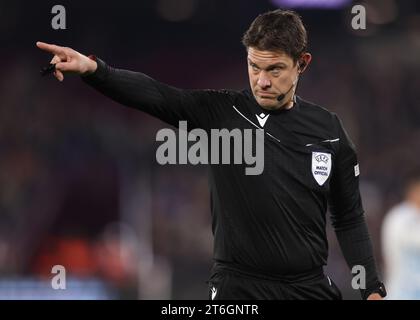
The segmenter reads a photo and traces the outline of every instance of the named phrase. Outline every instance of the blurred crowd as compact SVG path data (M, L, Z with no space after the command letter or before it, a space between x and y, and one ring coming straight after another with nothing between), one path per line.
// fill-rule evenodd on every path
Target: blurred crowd
M206 282L212 261L212 244L210 210L206 167L186 165L159 166L156 161L156 132L167 125L138 111L120 106L95 92L76 77L67 77L63 83L39 76L37 69L51 58L35 49L35 41L41 40L70 46L87 54L94 53L114 66L143 72L164 82L183 88L228 88L240 90L248 85L244 50L240 44L240 35L257 13L271 9L270 5L252 4L241 19L238 11L230 18L241 20L234 27L227 20L209 31L214 22L201 16L188 23L171 23L145 17L135 25L143 30L130 29L127 20L136 13L117 11L113 16L113 7L102 7L93 21L102 22L100 28L90 20L80 21L73 32L70 26L61 36L32 20L34 28L26 34L24 29L13 24L11 31L22 39L17 44L9 34L0 53L1 68L0 85L0 297L7 297L5 279L50 279L52 265L65 265L69 279L99 279L105 286L106 298L144 298L207 299ZM383 219L391 208L403 200L406 180L420 165L416 155L420 154L420 59L420 16L413 15L394 24L358 35L342 26L343 14L331 13L305 12L313 61L299 83L299 96L323 106L339 115L357 147L360 161L362 197L380 271L384 274L381 233ZM350 275L332 230L329 226L330 256L327 271L343 290L345 298L358 298L358 293L350 288ZM8 32L4 21L0 26L1 33ZM111 24L104 23L107 17L116 17ZM69 25L76 24L69 14ZM146 33L144 29L158 28ZM150 8L143 3L143 11ZM339 22L339 29L331 26ZM44 17L35 11L35 17Z

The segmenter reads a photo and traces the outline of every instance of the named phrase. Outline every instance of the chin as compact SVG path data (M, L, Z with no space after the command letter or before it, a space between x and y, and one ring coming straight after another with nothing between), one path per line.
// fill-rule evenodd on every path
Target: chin
M265 109L270 110L274 110L278 108L278 101L269 99L262 99L258 98L257 101L260 106Z

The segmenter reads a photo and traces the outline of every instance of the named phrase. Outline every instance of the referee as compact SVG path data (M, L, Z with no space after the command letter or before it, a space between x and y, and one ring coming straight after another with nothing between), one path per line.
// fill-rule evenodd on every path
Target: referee
M190 128L200 128L208 132L212 129L264 129L264 172L259 175L246 175L234 165L210 165L210 178L212 229L214 236L214 262L208 283L210 299L341 299L341 292L334 283L323 271L328 255L328 245L326 233L326 211L329 203L332 223L348 266L362 266L366 272L365 287L360 288L362 299L378 300L385 296L385 289L378 276L359 190L359 167L355 149L336 114L295 95L299 78L311 61L311 55L307 51L307 33L300 18L294 11L276 10L258 15L244 35L242 41L246 48L250 88L242 91L222 90L183 90L163 84L142 73L112 68L95 56L85 56L70 48L37 42L39 48L55 55L50 63L56 63L54 76L62 82L66 73L80 74L84 82L119 103L148 113L171 125L178 126L179 121L187 121Z

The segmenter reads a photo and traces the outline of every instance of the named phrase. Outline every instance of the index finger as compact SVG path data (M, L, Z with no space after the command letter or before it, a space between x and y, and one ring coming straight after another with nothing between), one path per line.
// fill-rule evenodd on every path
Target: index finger
M36 42L37 47L43 50L56 55L64 54L64 50L63 47L57 46L58 45L49 44L42 42L38 42L40 41Z

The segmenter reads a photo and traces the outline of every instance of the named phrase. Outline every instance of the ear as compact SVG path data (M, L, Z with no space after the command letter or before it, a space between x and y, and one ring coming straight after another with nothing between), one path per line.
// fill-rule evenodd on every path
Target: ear
M310 63L312 59L312 55L310 53L306 52L307 53L302 54L301 58L299 60L299 73L302 74L306 69Z

